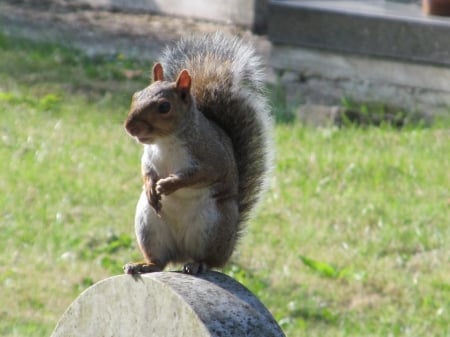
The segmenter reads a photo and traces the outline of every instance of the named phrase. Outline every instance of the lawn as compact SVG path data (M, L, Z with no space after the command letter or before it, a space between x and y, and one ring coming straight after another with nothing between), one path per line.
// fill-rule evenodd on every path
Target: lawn
M289 336L449 336L450 296L450 122L443 121L431 127L409 125L400 130L387 125L380 127L309 128L280 117L275 130L277 159L271 186L226 272L250 288L266 305ZM104 278L121 273L121 266L127 261L141 259L135 244L133 224L134 210L141 187L139 160L142 148L125 134L122 125L133 92L147 85L151 63L128 59L122 55L89 57L81 52L54 45L11 39L0 34L0 304L0 336L48 336L67 306L87 287ZM286 116L285 106L274 97L273 103L277 116Z

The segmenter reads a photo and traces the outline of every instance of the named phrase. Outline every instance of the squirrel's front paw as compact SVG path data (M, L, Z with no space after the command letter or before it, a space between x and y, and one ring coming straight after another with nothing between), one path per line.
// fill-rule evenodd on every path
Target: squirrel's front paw
M148 273L157 272L161 271L165 268L157 264L149 263L128 263L123 266L124 273L127 274L132 275Z
M166 178L160 179L156 184L156 191L158 195L168 195L174 192L178 189L179 189L179 179L176 175L171 175Z
M161 209L161 197L156 191L153 187L151 190L146 190L147 198L150 205L157 213L159 213Z
M156 183L158 179L158 177L154 173L153 176L150 172L150 174L146 174L144 177L144 186L146 195L149 203L152 208L158 213L160 212L161 208L161 195L158 194L156 190Z

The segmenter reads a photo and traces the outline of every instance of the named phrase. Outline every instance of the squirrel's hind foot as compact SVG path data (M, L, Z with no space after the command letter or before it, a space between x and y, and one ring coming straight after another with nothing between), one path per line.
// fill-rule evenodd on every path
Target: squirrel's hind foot
M200 273L206 272L208 269L207 265L205 263L201 262L189 262L191 263L186 263L183 267L183 273L192 275L196 275Z
M123 266L124 273L132 275L148 273L154 272L158 272L163 270L163 267L160 266L156 264L148 263L128 263Z

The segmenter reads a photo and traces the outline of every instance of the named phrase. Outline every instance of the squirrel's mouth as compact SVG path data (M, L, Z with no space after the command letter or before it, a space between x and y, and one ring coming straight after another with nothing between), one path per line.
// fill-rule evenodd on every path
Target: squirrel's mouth
M135 137L138 142L144 144L152 144L154 141L153 137L145 136L141 136L143 137Z

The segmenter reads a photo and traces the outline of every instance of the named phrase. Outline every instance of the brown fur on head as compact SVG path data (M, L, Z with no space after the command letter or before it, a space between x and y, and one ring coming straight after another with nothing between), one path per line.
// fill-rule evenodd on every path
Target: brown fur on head
M135 93L132 98L131 106L126 120L124 124L125 128L129 134L140 142L146 144L154 143L158 138L170 135L174 133L182 122L187 112L191 109L192 103L192 97L190 92L192 80L188 71L184 69L180 72L176 81L172 82L164 81L164 73L161 63L156 63L153 68L153 83L144 89Z

